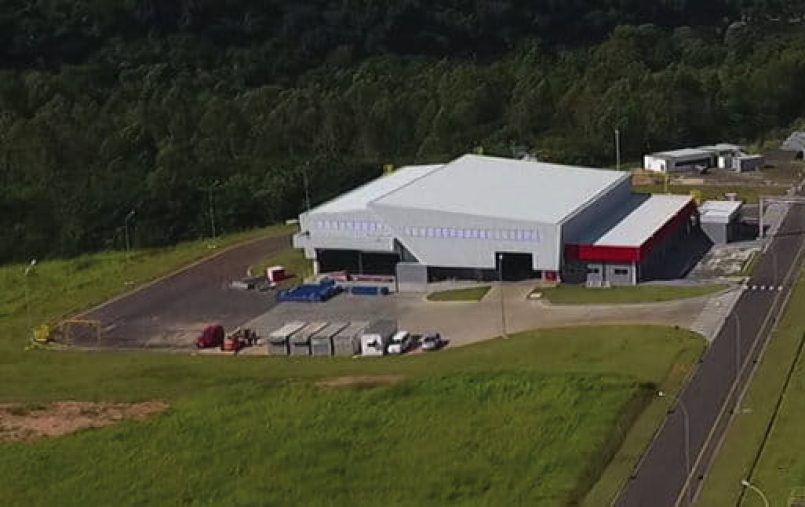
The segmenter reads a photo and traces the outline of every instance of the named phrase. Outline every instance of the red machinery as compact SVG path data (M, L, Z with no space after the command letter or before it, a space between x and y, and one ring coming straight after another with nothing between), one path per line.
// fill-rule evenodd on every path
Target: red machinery
M219 347L223 346L225 335L224 328L218 324L214 324L206 327L200 336L196 340L196 347L200 349Z

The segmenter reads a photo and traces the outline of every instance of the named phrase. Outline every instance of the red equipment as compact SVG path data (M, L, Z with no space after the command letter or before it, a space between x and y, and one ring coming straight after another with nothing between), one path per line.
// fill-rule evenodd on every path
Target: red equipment
M225 336L224 329L220 324L207 326L202 333L196 340L196 348L203 349L223 346Z

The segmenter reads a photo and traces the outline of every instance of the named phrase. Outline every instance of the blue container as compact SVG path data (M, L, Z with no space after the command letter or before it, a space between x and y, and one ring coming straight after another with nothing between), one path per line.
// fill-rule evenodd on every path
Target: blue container
M388 295L389 291L387 287L383 286L353 286L351 289L351 293L354 295L366 295L371 296L384 295Z

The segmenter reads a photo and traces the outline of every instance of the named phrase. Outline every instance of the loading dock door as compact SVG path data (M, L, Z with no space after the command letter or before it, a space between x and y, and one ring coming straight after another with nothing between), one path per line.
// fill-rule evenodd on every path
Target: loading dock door
M510 253L500 252L496 254L496 268L502 275L503 280L508 281L519 281L534 278L535 274L533 267L533 258L531 253Z

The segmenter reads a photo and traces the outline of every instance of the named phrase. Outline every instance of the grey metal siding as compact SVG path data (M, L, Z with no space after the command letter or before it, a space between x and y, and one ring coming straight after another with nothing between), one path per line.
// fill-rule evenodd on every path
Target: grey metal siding
M596 228L596 224L607 219L609 215L624 205L631 198L631 180L627 178L623 180L573 215L562 222L561 231L562 240L564 244L577 242L584 238L591 230Z
M430 266L493 269L497 266L495 252L528 253L532 255L534 270L559 270L560 260L558 226L554 224L508 220L499 218L387 206L374 205L376 210L394 232L399 242L424 265ZM537 240L489 238L493 234L517 234L526 232L537 234ZM445 237L445 231L451 234L457 232L463 235L468 231L474 234L482 233L487 237ZM440 229L440 238L430 234L435 229Z

